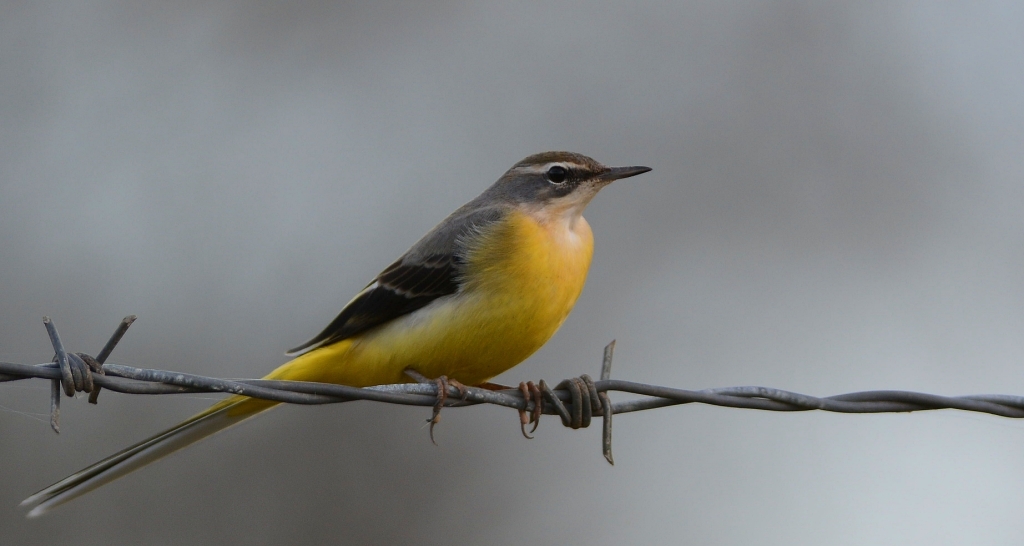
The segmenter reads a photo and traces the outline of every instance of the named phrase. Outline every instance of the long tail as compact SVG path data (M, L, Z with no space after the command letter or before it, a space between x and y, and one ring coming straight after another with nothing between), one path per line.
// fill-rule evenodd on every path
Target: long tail
M277 402L234 396L222 401L170 429L104 459L42 490L23 501L20 505L33 507L27 517L38 517L53 508L70 501L114 480L211 435L241 422L277 405ZM366 377L338 375L339 370L362 369L357 367L337 365L345 360L352 343L351 339L305 353L282 365L264 378L268 379L330 382L361 386L386 382L387 377L370 376Z
M243 421L275 406L275 402L236 396L224 400L170 429L104 459L44 489L24 500L21 506L34 506L27 516L31 518L40 516L55 507L70 501L116 479L200 440Z

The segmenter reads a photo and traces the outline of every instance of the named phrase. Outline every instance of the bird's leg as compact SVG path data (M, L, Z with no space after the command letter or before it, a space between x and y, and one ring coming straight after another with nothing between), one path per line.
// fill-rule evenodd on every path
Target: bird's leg
M512 390L518 390L521 392L526 404L523 409L519 409L522 434L528 439L534 439L530 435L536 430L539 424L539 420L543 410L543 395L541 390L533 381L521 382L518 387L514 387L488 382L477 385L477 387L493 391ZM525 428L525 426L533 422L533 427L528 434ZM532 411L528 411L530 401L534 402Z
M432 418L427 421L430 423L429 434L432 444L437 445L433 435L434 426L439 422L440 413L442 408L448 397L448 391L449 387L454 387L459 393L461 399L465 400L468 394L467 387L457 380L451 379L444 375L432 380L410 368L405 370L405 374L422 384L431 383L435 385L437 390L437 400L433 408Z
M492 391L510 390L514 390L516 388L510 386L489 382L485 382L475 386L478 388L484 389Z
M524 408L519 410L521 429L523 436L528 439L534 439L530 435L537 429L543 409L543 403L542 394L540 388L531 381L520 383L518 389L522 394L525 403ZM525 428L528 423L534 423L529 435ZM527 414L527 409L531 400L534 406L531 413Z

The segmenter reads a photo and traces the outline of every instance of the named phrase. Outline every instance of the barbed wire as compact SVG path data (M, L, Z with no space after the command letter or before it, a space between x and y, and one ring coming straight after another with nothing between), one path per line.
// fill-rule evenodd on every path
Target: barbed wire
M613 463L611 448L612 415L691 403L699 403L727 407L786 412L818 410L841 413L895 413L947 409L986 413L1009 418L1024 418L1024 396L994 394L951 397L917 392L890 390L856 392L821 398L767 387L750 386L689 390L610 379L615 341L605 347L600 378L595 381L586 375L562 381L553 390L545 381L522 383L519 387L496 390L431 381L360 388L324 383L253 379L223 379L176 372L104 363L136 318L133 314L124 318L97 356L66 352L55 326L47 316L43 320L55 352L52 362L34 365L0 362L0 382L37 378L50 379L51 427L58 434L61 390L69 397L80 391L90 393L89 402L95 404L102 388L128 394L225 393L294 404L315 405L366 400L393 404L436 407L433 423L440 408L489 404L511 408L519 412L523 435L527 424L533 423L535 430L541 414L559 415L563 425L574 429L588 427L594 415L603 418L603 453L609 463ZM644 398L611 403L608 392L630 393Z

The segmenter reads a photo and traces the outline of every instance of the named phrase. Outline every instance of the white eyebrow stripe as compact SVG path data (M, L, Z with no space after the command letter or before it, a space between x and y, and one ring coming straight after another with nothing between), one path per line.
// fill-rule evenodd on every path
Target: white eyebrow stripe
M558 161L560 162L552 162L541 164L529 165L521 167L517 170L524 173L537 174L546 173L552 166L559 166L571 170L585 170L587 166L571 162Z

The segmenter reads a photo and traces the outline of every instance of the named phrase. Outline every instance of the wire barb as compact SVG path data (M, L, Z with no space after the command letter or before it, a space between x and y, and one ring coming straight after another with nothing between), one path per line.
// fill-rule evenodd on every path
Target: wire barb
M102 364L123 336L127 329L136 319L136 315L129 315L123 319L96 359L84 353L66 353L56 327L48 316L42 319L55 353L51 362L60 368L60 379L54 378L51 384L51 415L50 424L55 433L59 433L60 390L62 386L66 396L73 396L77 391L90 393L89 402L95 404L100 388L93 380L93 373L105 375ZM17 377L0 374L0 382L26 378L25 376ZM44 367L47 365L40 365L36 367Z
M612 465L611 428L613 415L683 404L699 403L728 407L787 412L816 410L843 413L893 413L948 409L977 412L1012 418L1024 418L1024 397L997 394L950 397L917 392L884 390L857 392L821 398L767 387L752 386L697 390L688 390L610 379L615 341L605 347L600 380L595 381L585 375L563 381L553 390L543 379L537 385L501 390L463 386L453 381L430 380L410 370L409 375L422 382L359 388L333 384L291 381L246 379L232 380L104 363L136 317L130 316L124 319L98 356L66 352L54 325L48 317L43 320L56 354L52 362L35 365L0 362L0 382L39 378L50 381L51 428L58 433L61 391L70 396L77 392L90 392L90 403L101 388L128 394L172 394L206 392L234 394L286 403L313 405L365 400L396 404L435 407L431 421L435 424L440 408L487 404L507 407L520 412L522 432L531 421L535 426L542 414L558 415L565 426L576 429L588 426L595 414L603 418L602 448L606 460ZM608 394L613 391L639 395L634 399L612 404Z
M97 365L98 369L94 368L98 373L103 374L102 366L113 350L124 335L137 318L137 315L128 315L122 319L118 326L94 360ZM97 404L100 391L102 387L97 386L90 392L89 401L90 404ZM93 363L90 363L91 368Z
M613 414L612 405L606 392L601 392L598 394L601 403L603 419L602 442L602 448L603 454L608 463L614 466L614 460L612 454L612 418ZM616 340L612 340L604 349L602 368L600 380L609 380L611 375L611 368Z

